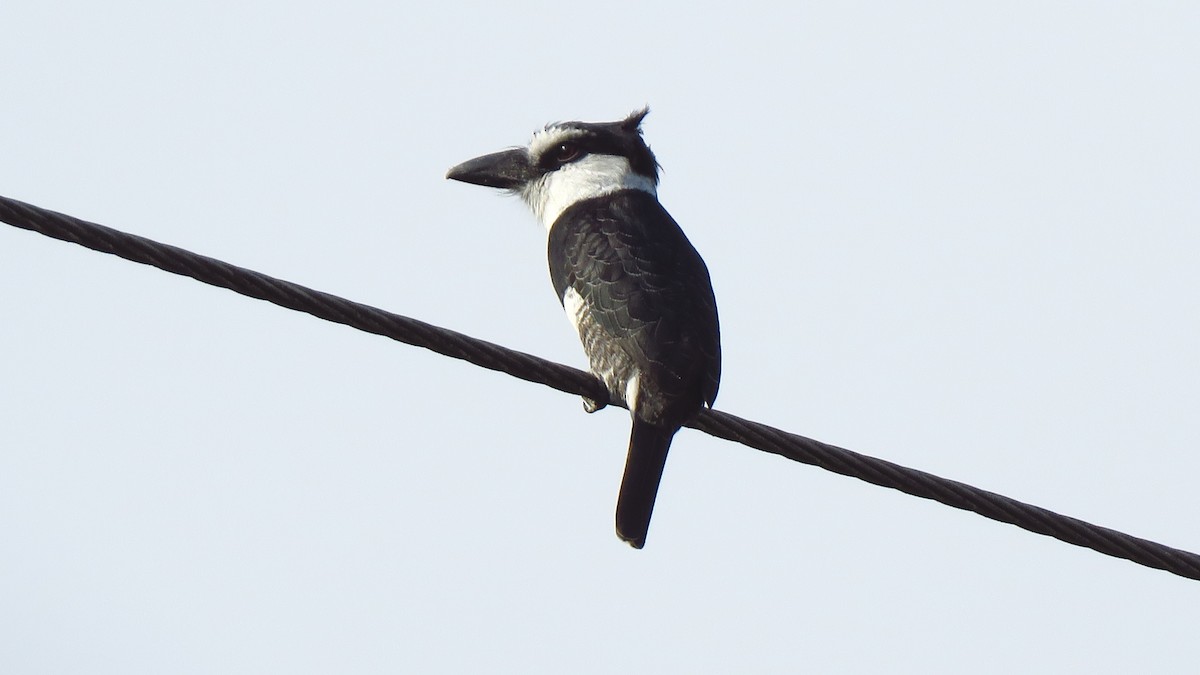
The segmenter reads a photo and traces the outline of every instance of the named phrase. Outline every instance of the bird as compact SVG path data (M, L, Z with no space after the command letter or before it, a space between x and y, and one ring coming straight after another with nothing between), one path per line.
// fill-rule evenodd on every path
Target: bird
M615 122L554 122L535 132L528 144L470 159L449 169L447 179L503 190L521 197L547 231L548 266L553 287L584 348L591 372L604 383L610 401L620 402L631 412L632 424L626 462L618 495L615 518L617 536L639 550L645 543L669 448L678 430L716 400L721 371L720 333L717 306L707 266L678 224L658 201L659 163L643 137L642 123L650 109L644 107ZM604 407L605 402L585 398L584 407L589 413Z

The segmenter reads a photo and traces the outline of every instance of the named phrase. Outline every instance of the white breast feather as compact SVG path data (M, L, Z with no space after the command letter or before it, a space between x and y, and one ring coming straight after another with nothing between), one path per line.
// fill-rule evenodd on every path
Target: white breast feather
M569 320L578 333L580 330L580 323L583 315L586 311L586 307L582 296L573 288L568 287L565 292L563 298L563 304Z
M589 359L589 370L603 381L612 395L622 398L631 409L635 409L639 388L638 373L624 370L624 375L617 373L617 361L611 353L605 359L604 350L595 342L600 338L596 324L587 314L588 309L582 296L573 288L568 288L563 295L563 303L567 316L579 335ZM628 381L622 382L620 377L628 377Z

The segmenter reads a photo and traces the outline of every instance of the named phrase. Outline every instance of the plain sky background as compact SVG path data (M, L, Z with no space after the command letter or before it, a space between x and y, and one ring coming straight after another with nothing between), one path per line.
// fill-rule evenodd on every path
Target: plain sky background
M548 283L543 232L519 201L442 178L455 162L519 143L549 120L613 120L648 102L647 137L664 166L660 196L709 263L721 310L725 367L718 408L1185 549L1200 551L1200 264L1200 5L1193 2L1009 2L701 3L73 2L6 0L0 6L0 193L580 367L585 359ZM1200 584L685 430L676 438L646 550L632 551L613 535L612 513L629 431L624 410L585 415L577 398L28 232L0 227L0 673L794 672L1166 672L1192 669L1200 656Z

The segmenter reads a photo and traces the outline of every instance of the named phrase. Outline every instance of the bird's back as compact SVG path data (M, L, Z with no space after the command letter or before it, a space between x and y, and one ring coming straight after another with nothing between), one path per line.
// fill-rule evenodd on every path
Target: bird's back
M718 315L707 267L680 228L652 194L639 190L626 190L576 203L564 211L551 227L548 245L549 266L555 289L565 306L577 302L580 316L576 324L594 370L605 380L613 394L624 399L629 377L638 376L637 403L633 411L636 417L656 425L677 428L695 414L703 404L712 404L717 394L721 365Z

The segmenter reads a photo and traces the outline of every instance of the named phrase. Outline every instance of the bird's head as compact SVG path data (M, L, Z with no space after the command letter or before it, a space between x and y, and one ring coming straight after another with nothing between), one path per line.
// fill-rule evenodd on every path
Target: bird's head
M643 108L618 121L604 123L566 122L554 123L535 133L528 146L514 148L471 159L450 169L446 178L506 190L522 197L548 229L564 210L578 201L601 196L623 189L636 189L655 194L658 178L658 164L648 145L643 140L640 126L649 109Z

